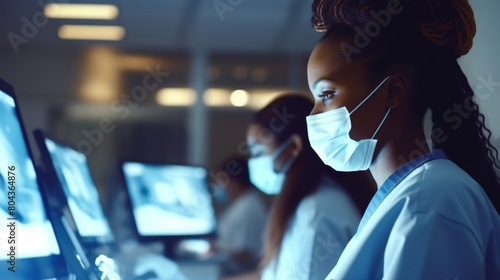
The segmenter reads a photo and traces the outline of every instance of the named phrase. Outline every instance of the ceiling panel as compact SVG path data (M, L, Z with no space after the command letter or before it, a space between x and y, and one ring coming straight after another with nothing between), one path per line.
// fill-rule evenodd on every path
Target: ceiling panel
M120 11L119 18L109 21L101 21L52 19L40 28L35 36L29 40L29 44L21 45L22 48L49 47L53 48L86 47L97 43L110 45L125 49L144 50L171 50L202 49L218 51L255 52L275 52L280 51L305 53L311 49L318 37L310 26L310 2L301 0L243 0L239 2L235 0L206 1L196 0L119 0L114 1L78 1L86 3L105 3L116 4ZM57 38L57 29L63 24L93 24L122 25L126 30L126 36L122 41L114 42L64 41ZM33 15L43 10L35 1L5 1L0 4L0 45L5 47L10 45L7 35L10 31L20 35L23 24L22 18L32 19ZM213 3L238 3L220 16Z

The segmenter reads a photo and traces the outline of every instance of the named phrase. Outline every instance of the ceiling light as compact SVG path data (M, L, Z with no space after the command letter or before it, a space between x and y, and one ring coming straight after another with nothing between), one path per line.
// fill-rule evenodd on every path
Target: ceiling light
M86 4L58 4L50 3L45 6L44 11L45 15L49 18L81 19L90 19L111 20L117 17L119 12L117 7L113 5Z
M231 104L236 107L243 107L247 105L249 101L249 96L247 91L243 90L236 90L231 93L230 98Z
M166 88L159 90L156 96L156 100L159 105L166 106L190 106L196 103L197 98L196 94L194 90L190 88Z
M290 91L287 89L257 89L251 91L251 98L248 103L248 107L256 110L260 110L261 109L268 104L277 97L282 94Z
M124 37L125 33L125 29L120 26L108 26L86 25L64 25L59 28L58 34L61 39L82 40L106 40L115 41L120 40Z
M218 88L210 88L205 91L203 98L204 103L208 106L215 107L231 106L230 97L230 91L226 89Z

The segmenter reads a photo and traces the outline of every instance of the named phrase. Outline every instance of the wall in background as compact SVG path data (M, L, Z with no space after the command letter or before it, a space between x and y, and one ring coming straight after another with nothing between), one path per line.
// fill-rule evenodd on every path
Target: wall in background
M499 108L500 102L500 30L500 18L498 15L500 11L500 1L496 0L470 0L471 4L474 10L477 26L477 32L472 50L459 61L471 84L475 92L481 108L488 120L487 124L492 131L498 148L500 145L500 112Z

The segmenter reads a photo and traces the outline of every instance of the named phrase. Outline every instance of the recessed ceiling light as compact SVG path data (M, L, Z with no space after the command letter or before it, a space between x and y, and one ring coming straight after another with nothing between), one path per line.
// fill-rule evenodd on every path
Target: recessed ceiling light
M158 91L156 96L156 100L159 105L166 106L190 106L196 103L197 99L196 93L193 89L189 88L163 88Z
M93 19L110 20L114 19L118 16L119 12L117 7L113 5L87 4L58 4L50 3L45 6L44 11L45 15L50 18L80 19Z
M241 90L236 90L231 93L230 98L231 104L236 107L243 107L247 105L249 101L249 96L247 91L243 90L239 89Z
M82 40L106 40L115 41L120 40L124 37L125 33L125 29L120 26L108 26L86 25L63 25L58 29L58 34L61 39Z
M222 107L229 106L231 105L230 98L231 91L227 89L219 88L209 88L204 92L203 99L204 103L208 106L215 107Z

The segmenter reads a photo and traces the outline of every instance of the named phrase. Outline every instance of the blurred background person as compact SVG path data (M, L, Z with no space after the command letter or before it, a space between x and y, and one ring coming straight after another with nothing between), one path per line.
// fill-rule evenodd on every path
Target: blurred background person
M375 191L374 180L366 173L338 173L326 167L309 146L305 119L313 107L312 101L304 96L288 94L276 99L255 114L247 133L247 143L252 157L249 161L250 180L264 193L277 195L268 220L262 260L262 271L241 276L241 279L319 279L324 279L335 264L347 243L355 233L362 213Z
M224 161L220 166L227 176L225 177L226 181L215 183L214 198L218 204L223 204L225 207L219 218L218 231L218 237L215 243L215 250L229 254L230 260L223 264L222 274L227 276L232 274L252 271L256 269L261 255L261 251L263 243L263 235L268 212L263 196L252 184L249 179L248 164L247 159L241 156L234 156Z

